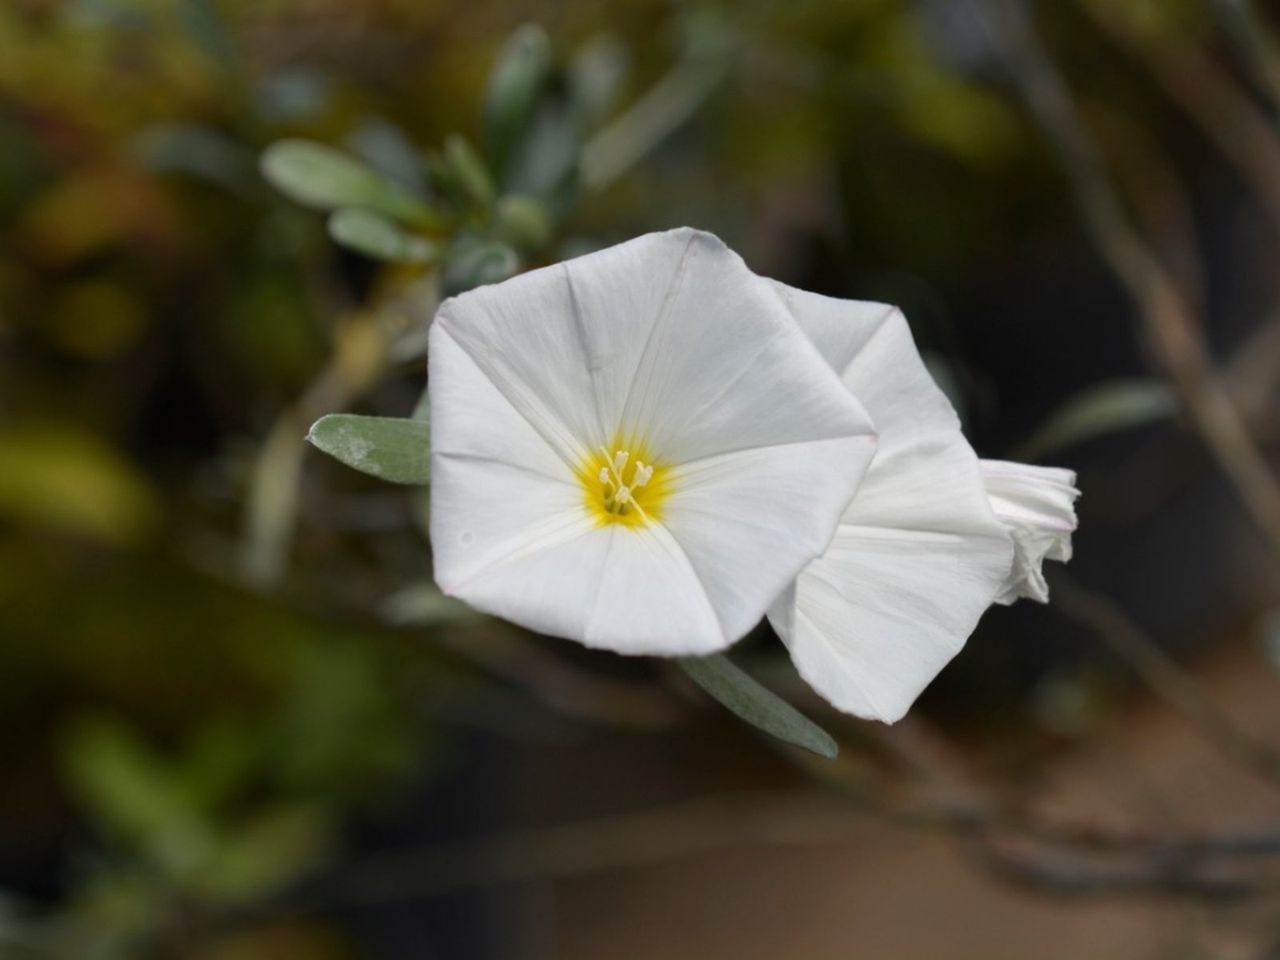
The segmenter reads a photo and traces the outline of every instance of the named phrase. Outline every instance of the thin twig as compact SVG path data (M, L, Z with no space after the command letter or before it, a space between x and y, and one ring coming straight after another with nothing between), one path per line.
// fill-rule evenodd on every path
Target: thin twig
M1262 431L1275 425L1277 407L1274 396L1280 387L1280 312L1266 319L1239 348L1227 367L1227 378L1230 384L1234 401L1257 431Z
M743 847L823 847L854 840L865 830L859 811L911 828L940 829L963 842L976 861L1003 879L1057 895L1171 897L1243 899L1280 893L1280 876L1244 870L1246 862L1280 853L1280 833L1261 834L1243 845L1234 839L1203 835L1176 840L1115 835L1116 842L1084 843L1072 848L1028 844L1029 834L1006 822L955 817L948 810L901 807L884 800L868 806L836 808L807 792L739 794L708 797L632 813L575 822L507 831L470 841L443 843L371 858L343 868L340 876L294 899L295 909L314 910L349 904L426 899L465 889L595 875ZM1112 835L1084 827L1077 835L1091 840Z
M1044 53L1022 7L1009 0L978 0L992 36L1037 121L1056 148L1080 204L1086 225L1107 265L1138 306L1144 330L1194 426L1231 481L1241 501L1276 552L1280 554L1280 486L1210 363L1193 314L1164 267L1129 223L1094 144L1080 120L1066 86Z
M346 867L334 884L306 899L306 906L428 898L457 890L523 881L567 878L659 863L736 846L821 846L849 838L858 821L829 803L814 802L813 795L751 795L733 795L705 798L639 812L571 823L515 830L469 842L445 844L375 858Z
M1217 16L1229 41L1244 65L1250 72L1261 94L1268 99L1271 109L1280 114L1280 55L1273 40L1250 0L1211 0L1211 6Z
M498 622L487 621L482 632L469 630L462 624L433 634L434 643L489 673L521 688L528 695L559 714L581 721L640 730L657 730L670 728L679 717L679 709L669 698L653 688L610 678L576 666Z
M967 846L968 853L980 865L1001 879L1059 898L1172 898L1219 902L1241 901L1280 893L1280 876L1272 874L1258 876L1236 873L1208 872L1194 864L1182 864L1176 860L1166 863L1157 861L1131 866L1105 866L1075 862L1059 857L1047 857L1039 853L1016 852L999 844L975 843Z
M1088 625L1130 666L1153 692L1187 717L1201 733L1225 756L1246 770L1280 787L1280 753L1248 732L1207 697L1193 676L1149 637L1109 598L1081 586L1065 574L1055 570L1050 582L1055 602L1062 612Z
M1079 4L1101 29L1132 53L1146 66L1168 95L1199 126L1206 137L1236 169L1261 200L1274 226L1280 230L1280 130L1232 80L1203 52L1193 47L1174 50L1159 42L1141 38L1127 13L1127 7L1103 0L1078 0Z

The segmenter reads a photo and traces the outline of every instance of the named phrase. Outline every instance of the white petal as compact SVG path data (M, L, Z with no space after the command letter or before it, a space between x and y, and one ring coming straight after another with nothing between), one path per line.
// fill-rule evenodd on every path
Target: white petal
M768 613L803 677L837 708L856 715L891 722L900 718L924 688L961 647L1003 584L1013 558L1010 537L989 506L976 456L963 437L954 410L923 367L902 313L886 305L839 301L778 285L779 292L819 349L866 406L880 435L880 446L826 553L807 567Z
M678 471L679 492L665 509L663 522L688 556L727 636L740 637L753 627L765 613L768 605L792 580L795 572L821 554L831 539L832 519L839 516L875 452L875 437L867 434L844 440L804 442L737 452L698 461Z
M1010 529L1015 545L1015 556L1011 571L997 602L1009 605L1021 596L1047 603L1048 589L1041 567L1046 558L1062 562L1070 560L1072 553L1071 536L1078 524L1073 504L1079 495L1075 473L1070 470L983 459L980 464L989 499L994 512Z
M584 640L588 646L601 647L623 653L667 656L710 654L731 644L686 554L661 524L638 528L607 527L595 532L609 540L609 552L600 568L597 595Z
M518 467L532 474L556 480L581 491L570 463L504 394L442 324L434 322L429 333L429 385L432 421L431 426L432 455L487 461ZM440 502L440 493L433 482L433 501Z

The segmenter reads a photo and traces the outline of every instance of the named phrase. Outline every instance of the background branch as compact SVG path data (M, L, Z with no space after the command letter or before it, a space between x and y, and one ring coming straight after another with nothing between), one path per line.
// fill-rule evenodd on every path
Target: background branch
M1137 306L1146 336L1196 429L1232 483L1240 499L1274 550L1280 555L1280 484L1258 449L1209 359L1194 314L1169 274L1129 222L1096 147L1079 118L1069 92L1045 54L1022 7L1010 0L977 0L990 33L1030 109L1055 149L1081 206L1084 221L1103 259Z

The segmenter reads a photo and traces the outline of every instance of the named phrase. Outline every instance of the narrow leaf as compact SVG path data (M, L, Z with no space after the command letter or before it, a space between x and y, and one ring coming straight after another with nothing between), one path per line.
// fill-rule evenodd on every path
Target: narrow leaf
M227 73L234 75L238 68L238 51L225 19L213 0L187 0L180 8L182 20L190 34L203 51Z
M502 243L463 239L455 243L447 258L441 278L442 294L446 297L453 296L482 285L499 282L512 276L519 267L519 258L513 249Z
M535 25L525 25L517 30L508 40L490 77L485 110L485 131L487 148L495 166L498 180L503 183L511 160L528 127L534 107L550 73L551 63L550 43L544 31Z
M314 446L352 468L390 482L405 484L423 485L429 482L429 424L420 420L335 414L322 417L312 427L306 439Z
M408 233L391 220L372 211L356 208L341 208L330 216L328 226L330 235L335 242L372 259L401 263L426 263L435 258L435 246L421 237Z
M594 124L604 119L616 103L631 65L629 52L625 44L615 36L602 32L587 40L574 54L568 68L569 87L576 109L590 122Z
M411 419L427 422L430 420L430 400L429 391L424 388L411 414Z
M263 153L261 166L264 177L283 193L302 205L327 210L345 207L358 207L396 219L425 225L437 223L439 217L432 208L405 188L347 153L320 143L295 138L275 142Z
M495 233L513 246L526 251L538 251L550 243L553 231L551 218L545 206L533 199L516 195L508 195L498 201L495 211Z
M480 616L474 610L463 603L446 596L432 583L414 585L404 588L385 599L380 608L381 615L387 622L401 626L431 626L458 621L474 619Z
M741 719L776 738L829 759L834 758L839 751L835 740L825 731L759 683L722 654L698 658L680 658L678 662L684 671L708 694Z
M494 202L495 189L491 175L484 161L469 142L463 137L455 134L448 137L444 146L444 159L449 174L466 198L479 207L486 208Z
M1172 416L1177 408L1177 402L1168 385L1156 380L1133 379L1107 381L1088 388L1072 397L1050 416L1016 452L1018 459L1034 460L1046 453L1105 434L1141 426Z

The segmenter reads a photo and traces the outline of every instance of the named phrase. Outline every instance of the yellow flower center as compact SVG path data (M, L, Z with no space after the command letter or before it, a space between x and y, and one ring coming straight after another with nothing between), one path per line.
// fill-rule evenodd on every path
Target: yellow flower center
M670 467L655 462L641 445L615 443L611 449L603 446L586 457L579 473L585 492L585 507L598 525L619 524L630 527L639 527L660 519L662 506L672 489L672 472Z

